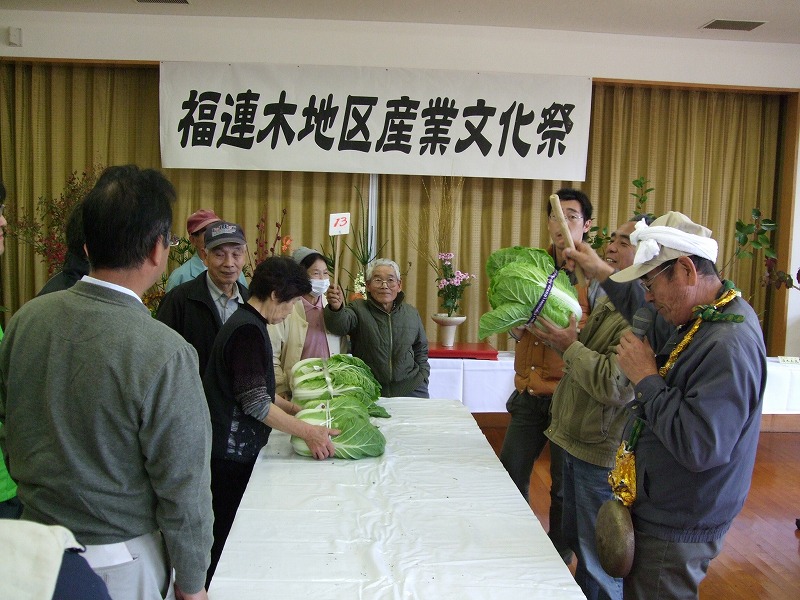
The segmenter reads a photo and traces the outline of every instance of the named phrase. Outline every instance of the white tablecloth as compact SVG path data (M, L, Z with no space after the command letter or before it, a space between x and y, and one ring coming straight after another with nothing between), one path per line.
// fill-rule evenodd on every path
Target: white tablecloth
M473 413L492 412L506 412L505 403L514 388L514 352L499 352L497 361L470 359L429 359L431 370L429 385L430 398L443 398L460 400Z
M793 414L800 413L800 365L780 364L777 358L768 358L767 367L767 380L764 394L763 407L763 414Z
M388 440L384 456L356 461L333 459L319 462L293 454L287 436L275 431L257 463L210 588L211 600L247 600L311 598L351 600L462 599L575 599L584 597L536 518L504 470L467 409L457 401L399 398L380 400L393 417L377 421Z
M429 359L431 370L429 389L432 398L448 398L460 400L473 413L489 412L506 413L505 403L513 389L513 352L501 352L497 361L466 359ZM764 395L763 414L800 414L800 365L780 364L777 358L768 358L767 367L767 381Z

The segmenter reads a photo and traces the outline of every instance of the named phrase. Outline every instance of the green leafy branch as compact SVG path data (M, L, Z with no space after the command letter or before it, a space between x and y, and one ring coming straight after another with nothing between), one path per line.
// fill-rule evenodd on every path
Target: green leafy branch
M763 286L774 286L777 290L784 286L787 290L792 289L800 290L800 286L796 285L796 282L800 282L800 270L799 268L794 278L789 274L784 271L777 269L777 258L766 258L765 263L766 271L761 280Z
M770 234L777 230L777 223L771 219L762 217L761 209L753 208L751 212L751 223L746 223L737 219L734 236L737 245L733 257L726 267L735 260L742 258L753 258L758 251L764 252L764 259L765 271L761 278L761 286L768 287L794 289L800 290L800 286L795 284L800 278L800 269L795 276L777 268L777 253L771 243Z
M769 233L777 229L777 224L770 219L762 218L761 211L757 208L753 208L751 212L752 223L746 223L737 219L734 237L737 243L737 247L734 253L734 258L752 258L754 255L754 250L761 250L767 258L777 258L777 254L771 244Z
M637 190L637 192L631 192L631 194L636 200L636 205L634 209L634 216L646 216L652 218L656 218L653 214L645 211L648 200L648 194L656 189L652 187L647 187L649 180L642 176L638 178L633 180L632 184Z
M654 219L655 217L652 213L646 212L647 204L649 200L648 195L656 189L653 187L647 187L650 181L642 175L631 182L636 190L630 194L637 200L633 212L634 217L645 216ZM608 227L592 226L589 231L589 243L594 250L599 251L611 242L611 238L609 232Z

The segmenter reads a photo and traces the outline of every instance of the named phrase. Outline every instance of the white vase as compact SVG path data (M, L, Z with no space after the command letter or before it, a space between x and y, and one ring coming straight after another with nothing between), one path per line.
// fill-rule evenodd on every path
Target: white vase
M457 315L449 316L445 313L437 313L431 316L433 321L439 325L439 334L440 344L445 347L453 347L455 338L456 327L466 321L466 316L462 315Z

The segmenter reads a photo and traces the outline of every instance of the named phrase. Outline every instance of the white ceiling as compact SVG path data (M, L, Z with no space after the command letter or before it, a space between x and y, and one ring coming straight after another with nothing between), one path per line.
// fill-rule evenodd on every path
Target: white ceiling
M446 24L476 26L489 26L670 37L800 44L800 0L189 0L190 5L141 3L136 0L0 0L0 8L16 10L202 16L252 17ZM767 23L750 32L701 30L702 26L715 19L762 21Z

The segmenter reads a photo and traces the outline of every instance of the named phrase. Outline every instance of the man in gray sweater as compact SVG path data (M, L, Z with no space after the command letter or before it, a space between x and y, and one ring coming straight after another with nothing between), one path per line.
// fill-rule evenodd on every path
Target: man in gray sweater
M83 203L83 220L91 272L70 289L30 300L13 316L0 349L0 419L5 423L0 442L24 508L23 519L68 527L87 549L84 555L94 570L104 579L114 600L163 598L170 588L170 573L175 569L175 592L178 599L206 599L204 584L212 538L212 518L210 484L210 422L194 349L176 333L151 317L140 298L164 272L169 252L174 187L158 172L126 166L107 168Z

